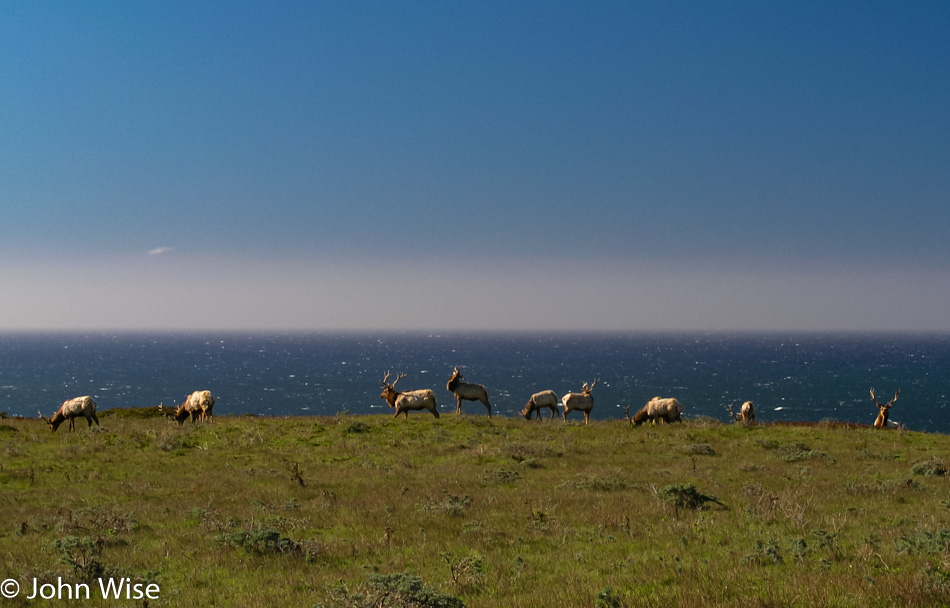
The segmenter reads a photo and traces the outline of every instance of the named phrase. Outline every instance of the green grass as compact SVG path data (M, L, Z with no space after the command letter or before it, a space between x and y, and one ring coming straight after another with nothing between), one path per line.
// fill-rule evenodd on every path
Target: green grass
M0 578L17 578L26 594L33 582L78 582L104 575L159 584L162 593L149 606L364 606L374 598L384 606L533 606L944 606L950 603L950 483L944 463L950 462L950 436L827 425L732 426L701 418L680 425L632 427L625 421L570 423L446 415L438 420L419 414L397 421L381 415L298 418L218 417L214 424L178 425L144 411L102 414L102 429L50 432L41 421L17 419L0 420ZM116 605L93 597L82 605Z

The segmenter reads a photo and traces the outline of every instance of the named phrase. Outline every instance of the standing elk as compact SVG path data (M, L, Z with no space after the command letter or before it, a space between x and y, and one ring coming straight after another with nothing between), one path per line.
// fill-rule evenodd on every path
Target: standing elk
M69 420L69 431L75 431L75 418L84 417L91 428L93 420L99 428L100 424L96 414L97 409L97 405L90 396L82 396L65 401L50 419L43 417L41 412L39 412L40 418L46 422L54 433L65 420Z
M562 404L564 409L563 418L566 422L567 414L572 411L580 411L584 414L585 425L589 425L589 419L590 413L594 405L594 401L591 393L593 388L600 381L596 378L591 384L584 383L580 393L576 393L572 392L565 395L562 399Z
M456 413L461 415L461 404L462 400L479 401L487 408L489 417L492 417L492 407L489 401L489 393L483 385L464 382L459 366L456 366L446 386L447 390L456 396L457 406Z
M521 414L525 419L530 420L535 412L537 413L537 419L541 420L541 412L545 407L551 410L551 419L552 421L557 413L558 399L557 395L552 390L546 390L533 394L530 398Z
M391 374L387 371L381 383L382 392L380 398L385 399L388 405L396 410L394 418L398 417L403 412L408 420L408 412L423 409L430 411L436 419L440 417L437 407L437 400L434 392L429 389L423 389L401 392L395 391L395 384L407 374L397 374L396 380L391 384L387 382Z
M755 410L754 405L751 401L747 401L742 404L740 411L739 416L737 420L741 422L747 423L751 423L755 421Z
M648 420L655 425L657 420L661 420L667 423L678 422L682 422L681 415L685 407L674 398L661 398L657 396L652 399L630 419L631 424L638 426Z
M870 395L872 400L879 409L878 415L873 425L876 429L889 428L897 428L899 425L895 422L888 420L889 412L890 408L898 399L900 393L900 389L897 389L893 399L885 404L878 402L875 395L875 388L870 388Z
M174 412L173 416L180 426L185 420L190 417L193 424L196 420L209 421L213 419L213 407L216 401L211 392L207 390L192 392L186 399ZM158 410L165 414L165 408L160 405Z

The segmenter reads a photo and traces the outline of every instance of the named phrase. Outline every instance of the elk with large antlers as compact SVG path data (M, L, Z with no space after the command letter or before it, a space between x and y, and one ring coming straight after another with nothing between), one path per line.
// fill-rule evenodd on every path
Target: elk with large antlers
M385 399L388 405L396 410L394 418L398 417L403 412L408 419L408 412L423 409L430 411L435 418L439 418L435 393L429 389L423 389L400 392L395 390L395 384L407 374L398 374L395 381L388 383L391 373L387 371L381 383L382 392L380 398Z
M893 399L885 404L878 402L875 395L875 389L871 387L870 392L872 400L878 408L879 412L873 426L878 429L885 428L895 428L899 425L893 422L889 422L888 418L890 408L897 400L900 393L900 389L897 389Z
M54 433L65 420L69 420L69 431L75 431L75 419L81 417L85 418L90 428L93 421L100 426L96 413L97 409L97 405L90 396L82 396L65 401L50 419L43 417L41 412L39 412L40 418L46 422Z
M584 414L585 425L589 425L589 416L594 404L593 398L591 394L593 388L600 381L596 378L591 384L584 383L580 393L576 393L572 392L565 395L562 399L562 404L564 408L563 419L566 420L567 414L572 411L580 411Z
M464 400L479 401L487 408L489 417L492 417L492 407L489 401L489 393L483 385L464 382L461 372L461 368L456 366L446 386L447 390L453 393L457 401L457 406L456 413L461 415L461 402Z

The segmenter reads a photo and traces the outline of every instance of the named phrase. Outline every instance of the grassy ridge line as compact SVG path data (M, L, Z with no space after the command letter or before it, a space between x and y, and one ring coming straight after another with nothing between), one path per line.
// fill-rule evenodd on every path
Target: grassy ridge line
M472 606L808 606L936 606L950 604L950 487L940 465L950 461L950 437L835 426L776 425L739 427L702 419L665 427L631 427L625 422L555 423L471 416L393 420L384 415L299 418L218 418L217 424L177 426L167 420L104 416L102 432L52 433L39 421L11 418L0 422L0 578L76 581L94 575L120 575L161 584L161 597L150 606L347 605L333 589L342 581L351 592L370 590L371 572L413 574L434 590Z

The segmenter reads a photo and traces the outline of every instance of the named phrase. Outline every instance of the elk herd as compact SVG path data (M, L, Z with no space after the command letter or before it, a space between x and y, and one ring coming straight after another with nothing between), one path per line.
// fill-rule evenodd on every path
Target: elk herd
M47 423L50 429L55 432L64 421L69 420L69 431L75 430L75 419L80 418L85 418L90 428L94 422L99 426L99 421L96 414L98 405L90 396L83 396L66 400L49 419L43 416L42 412L38 412L40 419ZM215 403L215 399L210 391L204 390L194 392L187 396L184 402L176 408L166 409L162 405L158 405L158 411L163 414L174 418L180 427L189 416L192 422L198 421L209 422L213 420L213 407Z
M555 391L545 390L532 394L520 415L529 421L535 416L541 421L543 409L550 410L550 421L556 417L559 404L563 409L561 416L566 422L569 412L580 411L587 426L594 406L593 390L600 380L582 384L580 392L569 392L559 400ZM407 419L410 411L428 410L436 419L440 417L435 392L430 389L396 391L396 384L408 374L398 373L391 383L391 372L386 372L380 384L382 390L379 397L395 410L394 419L403 413ZM658 396L649 401L631 417L628 406L623 410L631 425L682 422L683 404L674 398L662 398ZM208 389L190 393L183 403L175 408L158 407L159 412L175 419L179 426L189 419L193 422L212 422L215 398ZM76 418L84 418L91 429L93 421L99 426L96 403L89 395L66 400L48 420L40 411L39 416L54 433L64 421L69 421L69 430L74 431ZM492 406L489 399L489 392L483 385L465 382L460 367L456 365L445 387L456 398L456 414L462 414L462 401L479 401L485 406L488 416L492 417ZM900 428L896 422L889 420L889 411L900 395L900 388L895 393L893 398L884 405L876 399L875 388L870 390L871 398L878 410L878 415L873 425L876 429ZM740 407L739 413L734 413L732 404L726 407L731 421L744 424L753 424L756 418L754 403L746 400Z

